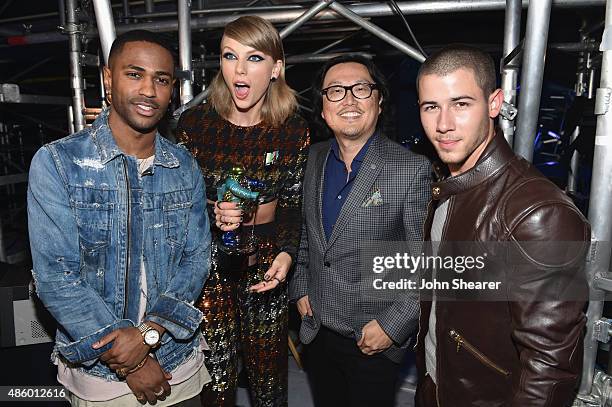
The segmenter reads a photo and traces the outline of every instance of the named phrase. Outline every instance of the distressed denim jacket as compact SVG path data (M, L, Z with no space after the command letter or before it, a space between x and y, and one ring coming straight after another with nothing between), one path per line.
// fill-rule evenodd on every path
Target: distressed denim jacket
M162 337L162 346L154 353L162 368L169 372L179 365L199 347L201 338L198 328L204 315L193 305L208 275L210 255L210 236L203 179L198 165L189 152L157 135L155 141L155 158L152 166L140 176L136 158L124 154L117 146L108 125L108 112L104 111L90 128L44 146L36 154L31 163L28 192L28 218L33 264L33 274L38 295L58 323L54 356L58 352L70 363L82 369L85 373L118 381L114 373L97 358L113 344L94 351L92 344L115 329L138 325L141 263L146 271L146 320L160 324L167 330Z

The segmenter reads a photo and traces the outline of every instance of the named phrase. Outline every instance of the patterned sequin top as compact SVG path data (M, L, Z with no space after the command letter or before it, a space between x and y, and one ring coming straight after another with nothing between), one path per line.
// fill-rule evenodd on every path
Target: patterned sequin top
M265 186L262 196L264 203L278 199L275 222L262 230L266 229L265 235L274 236L274 243L279 251L286 251L294 256L298 244L301 218L300 212L302 192L302 182L310 140L309 132L306 122L297 115L289 117L282 126L276 127L263 123L248 127L236 126L222 117L209 105L199 105L184 112L179 121L177 129L177 139L189 149L198 161L202 169L206 187L208 200L217 201L217 186L225 181L227 173L237 165L243 167L247 176L264 182ZM219 231L213 226L214 233Z

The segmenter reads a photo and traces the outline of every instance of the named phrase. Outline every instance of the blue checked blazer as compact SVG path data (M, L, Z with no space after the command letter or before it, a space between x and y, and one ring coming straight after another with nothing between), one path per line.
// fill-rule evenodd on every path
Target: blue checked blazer
M303 318L300 330L300 340L307 345L314 339L322 325L344 336L359 340L363 326L375 318L394 343L384 354L393 361L400 362L418 325L418 295L414 290L406 291L392 301L374 297L365 293L361 287L365 277L359 273L372 273L372 268L360 266L360 249L370 242L374 244L387 241L403 241L420 242L423 238L423 225L430 196L431 166L427 159L413 153L380 134L371 144L348 197L339 215L329 240L325 236L322 223L322 195L325 165L330 149L330 140L311 145L303 184L302 231L295 272L290 282L290 297L293 302L308 294L313 316Z

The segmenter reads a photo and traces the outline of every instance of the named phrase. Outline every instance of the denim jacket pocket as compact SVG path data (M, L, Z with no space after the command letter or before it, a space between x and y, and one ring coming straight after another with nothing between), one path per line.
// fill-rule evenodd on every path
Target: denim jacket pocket
M166 234L166 241L173 247L181 246L185 241L187 231L186 227L189 215L189 212L192 206L192 202L177 202L163 206L164 225Z
M73 202L73 206L75 210L79 234L80 263L81 278L87 282L90 286L103 295L104 289L105 270L107 269L107 252L109 245L112 226L112 218L111 214L114 204L107 203Z

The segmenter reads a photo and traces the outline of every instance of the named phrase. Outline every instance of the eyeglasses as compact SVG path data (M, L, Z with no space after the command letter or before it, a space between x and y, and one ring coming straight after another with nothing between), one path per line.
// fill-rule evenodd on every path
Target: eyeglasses
M336 85L330 86L321 90L321 93L331 102L337 102L343 100L346 96L348 90L350 90L353 96L358 99L366 99L371 97L373 89L378 89L378 85L369 83L356 83L356 84L345 86L340 85Z

